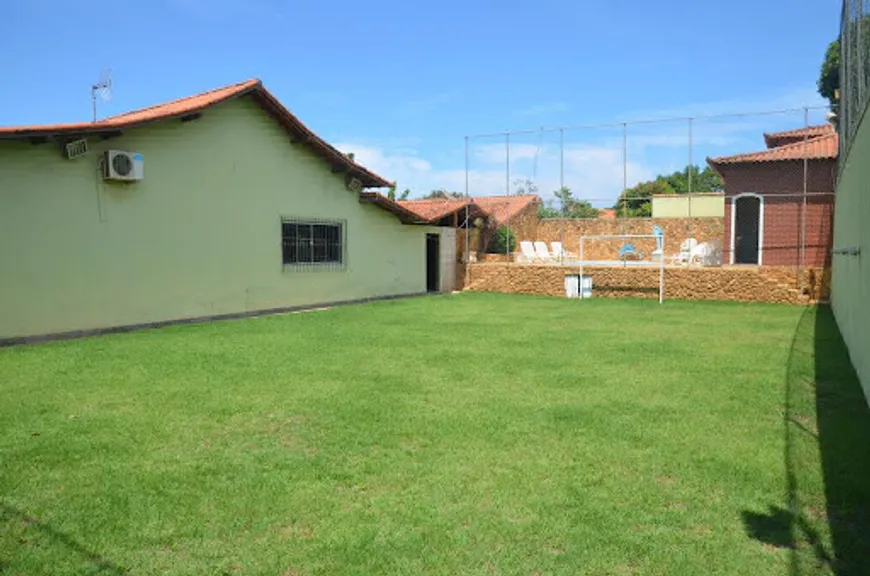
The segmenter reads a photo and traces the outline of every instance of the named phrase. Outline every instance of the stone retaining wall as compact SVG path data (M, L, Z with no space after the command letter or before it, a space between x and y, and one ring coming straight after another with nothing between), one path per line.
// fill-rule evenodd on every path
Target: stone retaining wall
M794 267L738 267L708 268L665 267L665 299L706 300L808 304L829 299L830 269L806 269L806 294L801 292L799 275ZM577 268L551 265L489 263L477 263L469 266L469 283L466 289L473 291L515 293L557 296L564 296L564 278L566 274L577 273ZM621 297L658 298L659 268L586 267L583 272L593 278L593 297Z
M679 253L681 243L688 238L695 238L699 243L717 239L724 242L725 226L723 217L707 218L636 218L609 220L603 219L547 219L539 220L536 229L526 229L527 236L517 236L517 241L523 240L551 242L556 241L562 242L565 249L573 253L578 253L580 236L586 235L653 234L653 226L658 225L663 229L665 238L664 253L668 255ZM620 239L612 240L589 240L584 243L584 260L617 260L618 250L626 240ZM632 244L648 256L656 247L655 239L651 238L632 239Z

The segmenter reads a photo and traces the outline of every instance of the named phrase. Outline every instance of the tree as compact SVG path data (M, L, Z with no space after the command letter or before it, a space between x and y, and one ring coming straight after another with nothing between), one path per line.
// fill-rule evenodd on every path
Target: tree
M513 195L536 195L538 192L538 186L530 179L526 178L524 179L517 179L513 181L514 190Z
M678 171L666 176L658 176L656 180L663 180L669 184L677 194L684 194L689 192L689 176L691 172L691 184L692 192L710 192L721 191L723 187L722 179L717 172L708 166L701 170L696 166L688 166L682 171Z
M396 201L396 200L401 201L405 200L409 197L411 193L410 189L405 188L402 193L397 196L396 191L396 185L392 185L387 195L390 199Z
M600 211L592 206L590 202L585 200L576 200L572 206L569 217L574 218L598 218L600 214Z
M691 174L692 184L691 189L692 193L715 192L720 191L724 188L721 178L717 172L708 166L701 170L696 166L687 166L684 170L675 172L669 175L659 175L654 180L640 183L633 187L626 190L621 194L614 205L617 215L623 217L651 217L651 196L662 194L684 194L689 193L689 175Z
M516 244L515 234L504 226L500 226L496 231L492 240L492 241L488 247L488 253L499 254L511 253L514 251Z
M447 191L443 189L438 189L432 191L428 194L423 197L423 199L458 199L465 198L464 194L459 192L451 191Z
M838 114L839 103L840 73L840 45L839 38L830 43L826 51L823 63L821 67L820 76L817 82L818 93L829 101L832 114Z
M559 203L559 207L560 215L567 218L571 210L571 207L575 201L573 194L569 188L564 186L553 193Z
M672 187L663 177L655 180L641 183L624 191L617 200L614 206L617 215L621 217L651 217L651 196L661 194L677 194Z
M600 212L595 208L588 201L575 199L569 187L563 187L553 193L559 203L559 212L562 217L569 218L597 218Z
M538 214L539 219L546 219L559 218L561 214L560 210L553 206L553 199L548 199L548 200L540 204Z

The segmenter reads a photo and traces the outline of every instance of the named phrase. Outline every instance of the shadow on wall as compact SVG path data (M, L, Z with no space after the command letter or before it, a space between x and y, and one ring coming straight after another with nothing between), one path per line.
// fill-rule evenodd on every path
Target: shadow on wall
M20 550L30 563L29 568L41 571L60 562L67 567L78 565L81 574L108 576L119 576L129 574L128 570L108 560L87 547L73 537L6 503L0 503L0 550L11 551ZM12 574L22 573L17 568L13 571L15 558L5 558L5 554L0 557L0 574L5 574L7 570Z
M786 376L784 416L786 491L787 499L783 506L772 505L765 512L743 511L742 516L748 535L770 546L790 549L790 576L825 574L851 576L870 574L870 412L831 311L828 307L806 309L794 335Z

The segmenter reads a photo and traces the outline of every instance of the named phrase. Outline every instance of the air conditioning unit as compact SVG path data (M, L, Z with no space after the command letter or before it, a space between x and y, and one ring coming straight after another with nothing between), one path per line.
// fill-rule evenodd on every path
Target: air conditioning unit
M119 181L138 181L144 179L144 160L142 154L134 152L121 151L117 150L106 150L104 158L104 177L106 180Z

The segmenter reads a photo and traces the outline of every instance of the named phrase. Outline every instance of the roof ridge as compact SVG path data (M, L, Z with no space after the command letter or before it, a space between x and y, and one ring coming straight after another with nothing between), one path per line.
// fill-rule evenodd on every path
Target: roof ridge
M477 196L471 198L473 199L501 198L535 198L539 196L536 194L506 194L504 195L499 195Z
M747 152L729 156L723 156L712 158L708 157L707 161L713 164L730 163L734 163L749 159L756 160L766 158L771 156L778 160L784 160L784 158L775 158L784 152L788 152L805 147L808 149L805 155L808 159L818 159L821 157L811 153L810 148L812 144L819 143L824 141L837 139L839 136L837 132L833 132L828 134L807 138L807 139L762 150ZM799 161L802 158L792 158Z
M455 197L447 198L438 197L436 198L408 198L400 201L407 202L430 201L440 201L444 202L449 201L471 201L471 198L463 197L453 198Z
M230 91L231 89L254 88L258 86L262 86L262 82L257 78L251 78L251 79L186 96L166 101L149 106L132 110L104 118L96 122L96 124L122 119L128 116L180 103L197 98L224 91Z
M756 155L766 153L780 152L784 150L787 151L826 139L830 139L838 135L836 133L832 133L806 138L807 139L763 150L744 153L733 156L733 157L751 155Z
M833 126L829 123L824 123L822 124L810 125L803 127L789 130L765 133L763 133L764 136L773 137L785 137L798 134L802 132L825 129L830 132L833 132Z

